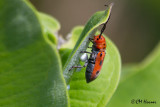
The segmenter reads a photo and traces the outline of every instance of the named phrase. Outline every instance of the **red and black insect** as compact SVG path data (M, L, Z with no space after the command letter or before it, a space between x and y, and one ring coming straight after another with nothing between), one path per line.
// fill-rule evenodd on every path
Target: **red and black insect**
M90 57L86 62L84 66L72 66L70 70L73 68L81 68L86 67L86 74L85 72L86 78L86 82L88 83L94 80L95 79L96 79L100 72L102 67L105 55L106 51L105 53L106 45L106 41L102 34L104 31L106 27L107 22L106 22L101 30L101 33L93 38L89 38L89 40L93 43L92 47L89 48L92 48L91 52L83 51L80 52L83 53L89 53L90 55Z

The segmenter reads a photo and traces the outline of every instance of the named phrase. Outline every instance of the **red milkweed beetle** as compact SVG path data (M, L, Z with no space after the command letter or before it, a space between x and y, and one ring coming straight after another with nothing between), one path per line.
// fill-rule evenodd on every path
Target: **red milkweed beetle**
M87 60L84 66L72 66L69 71L73 69L74 68L81 68L86 67L86 72L85 74L86 78L86 82L88 83L94 80L95 79L96 79L100 72L103 64L104 59L106 52L105 53L106 45L106 41L102 34L104 31L106 27L106 25L109 19L108 19L106 23L104 23L104 24L99 35L95 36L93 37L95 38L89 38L89 40L93 43L92 47L88 47L93 49L90 51L92 52L82 51L80 52L82 53L86 53L90 54L90 56L89 60L87 56Z

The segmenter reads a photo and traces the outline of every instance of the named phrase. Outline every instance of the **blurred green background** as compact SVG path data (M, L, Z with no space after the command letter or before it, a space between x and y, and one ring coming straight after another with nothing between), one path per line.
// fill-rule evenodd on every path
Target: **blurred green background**
M160 39L160 32L159 28L160 22L160 1L158 0L104 0L30 0L32 3L39 11L47 13L53 16L58 19L61 24L61 29L59 32L60 35L66 36L71 30L74 26L81 25L85 25L85 24L92 14L96 12L97 11L104 10L105 8L104 4L108 4L112 2L115 4L113 8L111 17L106 29L105 34L107 34L110 39L117 45L121 54L122 60L123 63L138 62L139 62L145 58L154 48L157 44Z

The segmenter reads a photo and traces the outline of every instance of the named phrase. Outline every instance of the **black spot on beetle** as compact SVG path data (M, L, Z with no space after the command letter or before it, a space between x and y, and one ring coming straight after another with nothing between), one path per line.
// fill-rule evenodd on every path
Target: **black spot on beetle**
M103 61L102 59L99 64L101 66Z
M102 57L102 53L101 52L100 57Z
M98 70L96 73L96 76L99 72Z
M99 38L96 39L99 40Z
M105 48L106 47L102 48L105 49Z

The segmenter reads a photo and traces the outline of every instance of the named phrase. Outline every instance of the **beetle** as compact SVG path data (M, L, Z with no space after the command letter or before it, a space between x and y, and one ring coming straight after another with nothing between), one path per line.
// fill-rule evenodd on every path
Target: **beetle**
M84 59L87 59L85 64L82 66L72 66L69 71L73 69L74 68L81 68L86 67L85 78L86 76L86 82L88 83L96 79L98 76L101 70L105 56L106 52L105 53L106 47L106 41L103 35L102 34L104 31L106 27L106 25L108 21L108 19L106 23L104 23L104 24L99 35L95 36L93 37L95 38L89 38L89 40L93 43L92 47L88 47L93 49L90 51L92 52L82 51L80 52L82 53L86 53L90 54L89 60L88 57Z

